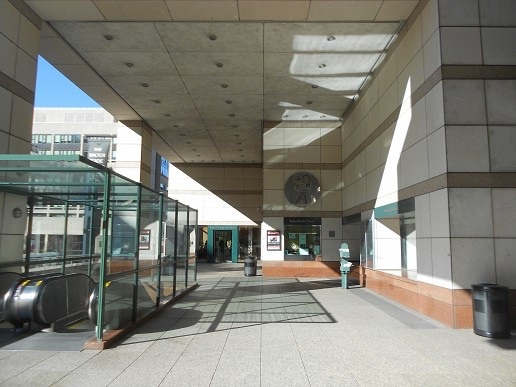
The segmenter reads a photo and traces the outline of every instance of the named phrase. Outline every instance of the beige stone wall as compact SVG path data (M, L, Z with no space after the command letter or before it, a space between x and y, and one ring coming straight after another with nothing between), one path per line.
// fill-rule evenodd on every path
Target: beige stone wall
M287 121L280 123L266 123L263 136L264 159L263 174L263 205L264 219L261 232L262 260L268 260L272 261L284 259L284 248L280 251L267 251L266 232L273 229L283 231L283 217L321 217L321 254L323 260L338 260L338 249L341 243L342 227L341 223L342 209L341 135L340 128L340 122L332 121L324 122L307 122ZM317 178L321 187L321 198L315 203L305 208L298 207L288 202L284 192L285 184L290 176L301 171L308 172Z
M335 215L339 216L342 209L341 200L341 179L340 157L341 149L340 122L329 121L325 122L286 122L279 123L267 123L264 129L263 143L264 153L264 165L263 169L264 189L263 208L265 216L316 216ZM284 194L284 187L286 182L291 175L300 171L305 171L310 173L318 179L322 190L321 200L306 208L302 209L289 203Z
M134 133L131 133L128 129L120 127L118 132L117 161L121 163L117 168L119 172L130 178L141 183L145 186L151 187L152 159L152 131L144 121L123 121L122 123ZM139 176L134 175L136 172Z
M516 145L516 85L514 68L516 57L510 46L516 36L515 21L507 16L515 12L515 3L509 0L500 0L488 6L488 2L431 0L423 3L419 14L403 28L395 49L373 78L369 86L342 125L343 155L343 212L345 216L364 212L381 205L415 197L417 241L417 280L452 289L468 289L472 283L494 282L516 287L516 230L512 220L515 216L516 159L513 150Z
M14 0L10 1L2 0L0 4L0 154L25 154L30 152L35 84L41 20L20 1ZM26 198L0 193L0 217L2 221L0 225L0 261L15 261L22 259L23 238L26 222ZM13 218L12 211L16 208L23 209L23 216L19 218Z
M262 193L263 181L261 164L173 164L182 174L170 171L169 195L199 210L199 216L198 225L251 225L260 224L262 217ZM194 180L197 185L191 183L190 179Z

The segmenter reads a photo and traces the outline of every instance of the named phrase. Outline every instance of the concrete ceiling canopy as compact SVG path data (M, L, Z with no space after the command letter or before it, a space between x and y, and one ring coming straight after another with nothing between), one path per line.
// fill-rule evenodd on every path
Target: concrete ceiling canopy
M152 0L91 0L73 1L51 0L24 0L45 21L42 33L41 55L67 76L119 120L145 120L168 146L160 146L160 152L172 162L262 163L262 128L267 121L338 121L364 85L369 75L378 65L400 28L419 2L388 0L379 1L269 0Z

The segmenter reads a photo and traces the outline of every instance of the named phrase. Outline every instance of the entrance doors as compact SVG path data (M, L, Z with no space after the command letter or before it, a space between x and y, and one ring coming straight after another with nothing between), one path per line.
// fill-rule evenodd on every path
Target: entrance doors
M216 262L225 262L232 259L231 253L232 251L232 230L214 230L213 256Z

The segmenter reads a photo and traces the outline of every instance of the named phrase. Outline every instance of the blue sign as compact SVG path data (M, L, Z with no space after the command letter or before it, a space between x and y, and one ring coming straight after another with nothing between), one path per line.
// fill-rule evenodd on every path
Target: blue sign
M169 177L169 164L168 160L162 157L161 158L161 175L167 178Z

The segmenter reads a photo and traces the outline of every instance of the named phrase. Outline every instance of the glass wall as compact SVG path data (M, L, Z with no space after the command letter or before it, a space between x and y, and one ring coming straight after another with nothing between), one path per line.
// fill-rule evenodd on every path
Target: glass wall
M369 220L362 222L362 231L363 237L362 241L361 260L365 266L378 270L405 277L416 279L417 274L416 228L414 198L379 207L374 209L373 217Z
M189 207L178 202L177 219L177 258L176 281L176 294L182 293L187 287L187 261L190 249L189 242L189 236L190 232L188 223Z
M14 190L19 197L24 191L27 198L27 222L25 244L18 260L14 257L0 259L0 273L17 268L23 276L56 273L63 276L71 272L88 274L96 284L96 293L83 302L86 306L91 299L88 311L95 311L94 321L98 341L109 330L123 328L139 320L193 286L196 280L197 211L127 179L106 168L78 156L63 157L32 155L0 155L0 190L7 192Z
M189 207L189 217L188 221L190 233L189 236L189 242L190 248L188 257L187 274L187 283L191 284L196 282L197 274L197 261L196 250L195 246L197 246L199 237L197 234L198 230L198 211Z

